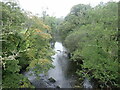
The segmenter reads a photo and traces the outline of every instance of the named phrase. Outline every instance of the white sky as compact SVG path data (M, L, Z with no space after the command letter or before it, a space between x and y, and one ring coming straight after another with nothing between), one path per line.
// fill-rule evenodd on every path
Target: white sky
M89 4L93 6L94 6L100 3L101 1L107 3L105 2L112 1L110 0L18 0L20 4L21 7L25 10L30 11L34 14L41 14L41 13L44 9L45 11L47 7L48 8L47 11L48 14L51 15L58 17L65 16L70 12L70 10L74 5L82 3L80 4ZM120 0L111 0L113 1L118 1Z

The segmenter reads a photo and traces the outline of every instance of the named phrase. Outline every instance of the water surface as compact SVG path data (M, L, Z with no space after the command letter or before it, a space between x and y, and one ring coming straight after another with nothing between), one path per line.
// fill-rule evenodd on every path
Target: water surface
M51 56L53 61L54 68L51 68L45 76L45 74L41 74L39 75L40 79L36 79L36 76L33 74L31 76L31 73L33 73L32 71L26 72L24 74L36 88L58 88L56 87L65 88L74 88L75 83L78 82L78 78L76 81L75 78L72 76L74 75L70 68L73 67L70 63L70 60L68 60L67 51L65 47L63 46L61 42L55 42L54 48L55 54L56 55ZM92 88L92 86L90 82L86 77L83 82L83 87L89 89L87 88ZM52 77L52 78L56 80L55 81L54 83L49 81L48 79Z

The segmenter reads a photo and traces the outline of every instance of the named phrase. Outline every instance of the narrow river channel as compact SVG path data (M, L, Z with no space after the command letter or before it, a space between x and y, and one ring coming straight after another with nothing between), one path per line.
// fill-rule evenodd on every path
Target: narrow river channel
M70 63L70 61L68 59L66 48L61 44L63 43L57 42L56 42L54 46L55 55L52 56L53 63L52 63L54 66L54 68L52 68L48 71L47 75L43 74L38 75L40 76L40 79L36 79L36 76L33 74L31 76L31 73L33 73L32 71L26 72L24 74L36 88L73 88L75 83L78 80L74 80L76 79L72 76L74 75L69 72L71 72L69 68L73 66L70 66L69 62ZM85 86L89 88L90 87L92 87L87 79L85 79L83 87L84 86ZM52 82L48 79L52 78L53 80L53 82Z
M53 65L56 67L53 69L49 70L48 75L49 77L53 77L57 82L60 87L63 88L70 88L71 87L70 82L72 81L70 77L69 77L67 73L69 68L69 61L67 57L67 53L65 52L67 52L65 48L66 47L63 47L62 43L58 42L55 43L55 48L54 49L56 53L53 57Z

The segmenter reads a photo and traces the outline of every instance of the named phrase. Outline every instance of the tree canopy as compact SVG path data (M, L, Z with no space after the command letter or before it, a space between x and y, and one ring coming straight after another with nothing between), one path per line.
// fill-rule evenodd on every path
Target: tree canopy
M65 18L65 19L59 27L60 34L63 42L71 54L71 60L75 62L81 68L76 70L76 72L79 76L81 80L81 77L86 77L96 80L99 84L98 88L99 87L103 88L104 87L119 87L118 79L119 80L120 80L119 75L120 77L120 73L118 72L118 68L120 68L120 66L118 60L118 6L116 2L109 2L105 4L100 4L94 8L88 5L79 4L72 7L72 8L69 14Z
M29 87L33 88L35 86L32 86L28 79L24 77L21 73L21 70L27 69L30 70L31 70L37 75L40 73L44 73L48 71L51 66L52 68L51 54L52 56L53 52L51 48L49 43L51 38L52 38L50 34L51 30L51 27L44 23L41 18L33 15L28 12L22 11L18 5L14 3L10 2L0 2L2 6L2 20L3 24L2 29L2 54L1 52L2 60L2 66L3 70L2 77L3 81L2 82L2 87L5 88L31 88Z
M66 47L70 57L70 62L74 62L77 67L75 71L79 78L80 84L82 83L81 80L83 81L86 77L91 80L92 80L96 83L98 88L113 88L120 87L119 83L120 77L120 71L119 73L120 64L118 56L119 51L119 45L118 20L119 20L118 13L118 4L120 3L115 2L101 3L95 7L91 7L90 5L79 4L72 7L70 13L64 18L58 18L51 16L47 15L47 11L43 11L43 16L41 17L34 15L30 12L25 11L20 8L16 3L10 2L0 2L2 9L0 9L2 16L1 21L2 27L2 32L0 35L0 39L1 37L0 43L2 43L2 52L0 52L0 61L1 59L0 65L2 65L2 88L35 88L30 82L22 73L23 71L27 71L31 70L37 77L41 73L47 73L49 69L53 67L51 57L54 53L51 47L50 43L58 40L62 42L65 47Z

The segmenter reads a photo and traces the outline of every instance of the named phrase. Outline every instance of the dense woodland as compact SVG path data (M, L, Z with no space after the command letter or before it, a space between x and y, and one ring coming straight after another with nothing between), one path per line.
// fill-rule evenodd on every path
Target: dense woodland
M105 4L102 3L97 6L93 8L92 7L88 5L84 5L80 4L73 7L72 8L70 13L66 16L64 21L63 21L59 27L60 32L61 31L60 35L62 38L62 40L65 45L68 49L71 54L71 60L72 60L81 68L76 71L76 72L80 77L88 77L93 79L97 81L100 85L100 87L118 86L117 80L119 80L120 73L118 73L118 68L120 68L118 61L118 4L114 2L107 2L109 3Z
M67 49L69 54L70 61L75 63L77 67L76 72L79 78L78 80L81 81L86 77L92 80L97 83L97 88L116 87L120 87L118 82L120 79L120 73L118 70L120 67L118 60L118 3L115 2L101 3L95 7L91 7L90 5L79 4L72 7L70 13L64 18L58 18L47 15L47 11L43 11L43 15L44 16L40 17L29 12L22 10L16 3L8 2L0 2L2 6L1 13L2 11L1 25L2 23L2 41L2 52L0 53L2 61L2 88L35 88L25 76L21 73L24 71L31 70L37 75L41 73L46 73L51 67L54 68L51 57L54 53L51 47L50 42L61 41Z
M51 30L50 26L46 25L43 21L43 19L36 16L33 16L31 13L23 11L14 3L9 2L5 3L1 2L2 6L2 20L3 24L2 29L2 67L3 71L2 76L3 81L2 87L5 88L22 88L24 87L29 88L27 87L31 88L34 86L31 86L30 82L21 74L21 70L27 69L26 70L32 69L35 73L36 75L40 73L47 72L52 65L51 62L51 56L53 52L51 48L49 43L52 37L51 36Z

